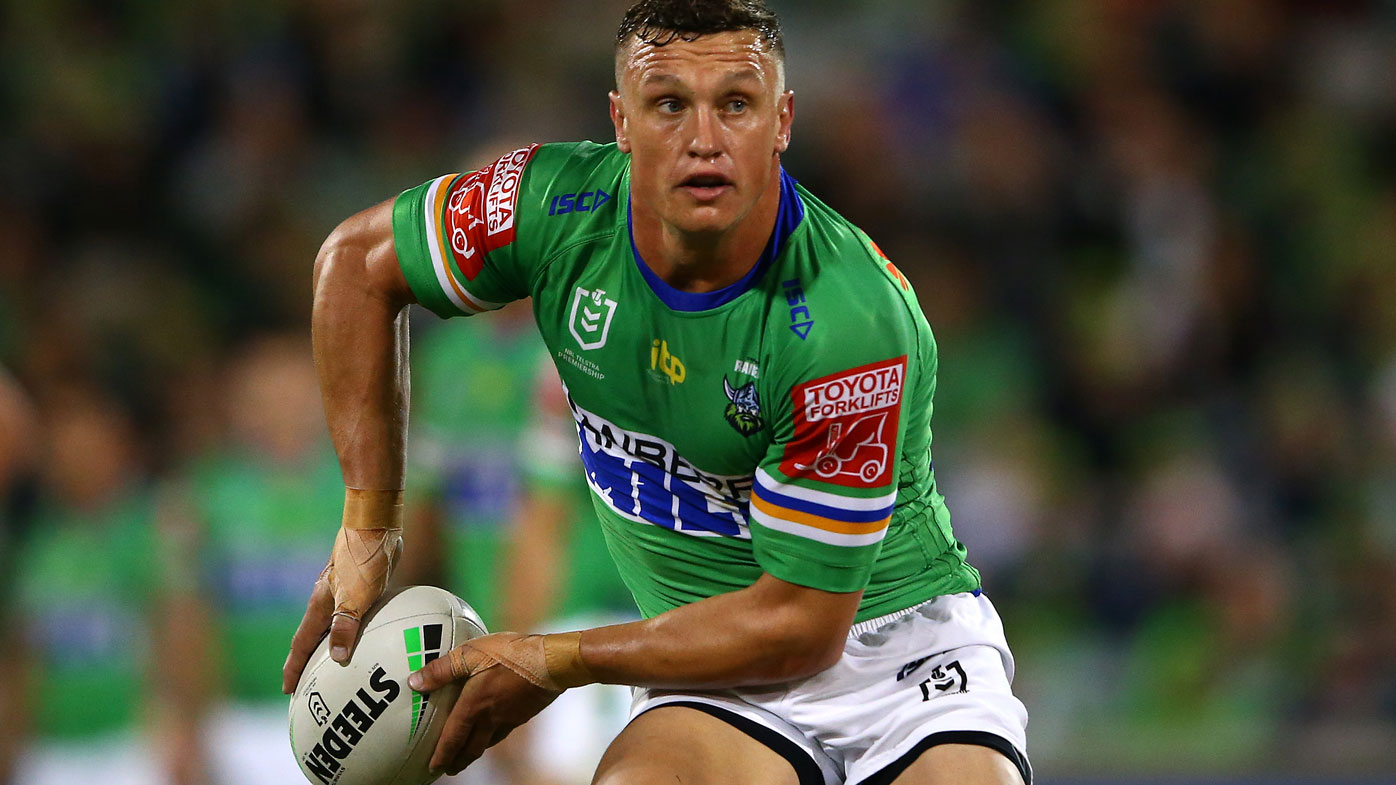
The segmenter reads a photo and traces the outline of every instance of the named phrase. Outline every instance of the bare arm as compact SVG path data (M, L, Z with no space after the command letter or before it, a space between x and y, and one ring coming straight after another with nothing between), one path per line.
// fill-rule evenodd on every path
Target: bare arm
M580 635L580 657L596 681L643 686L697 688L717 688L777 683L813 675L831 666L840 656L863 592L837 594L795 585L764 573L751 587L685 605L648 620L587 630Z
M414 689L428 691L464 677L464 688L446 723L431 762L432 768L455 773L479 757L484 751L546 706L562 689L598 681L630 685L687 688L718 688L779 683L810 676L830 667L841 656L862 592L836 594L803 587L764 574L750 587L685 605L644 621L547 636L499 633L470 641L431 663L408 679Z
M356 642L361 615L383 593L401 550L402 502L408 405L408 338L405 308L413 299L394 250L391 199L345 220L324 243L315 261L312 342L329 430L341 464L346 487L344 518L325 571L316 583L283 668L283 692L291 692L324 631L329 627L331 654L340 663L349 660Z
M344 221L324 243L315 261L312 342L329 429L341 463L346 487L369 490L400 490L403 486L408 405L408 340L405 307L414 300L399 266L392 238L392 201L385 201Z

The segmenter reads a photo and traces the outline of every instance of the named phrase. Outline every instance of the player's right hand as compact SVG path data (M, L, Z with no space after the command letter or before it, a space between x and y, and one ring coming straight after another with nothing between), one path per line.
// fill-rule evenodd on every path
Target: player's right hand
M384 592L402 550L402 529L398 526L381 528L340 528L329 561L314 585L304 616L293 637L289 653L283 668L283 693L290 694L294 691L303 670L325 632L329 629L331 658L342 664L349 662L356 644L362 615Z

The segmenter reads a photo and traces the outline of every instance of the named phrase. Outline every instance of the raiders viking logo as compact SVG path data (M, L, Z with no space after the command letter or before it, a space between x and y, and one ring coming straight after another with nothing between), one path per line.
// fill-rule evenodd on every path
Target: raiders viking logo
M734 389L724 374L724 389L729 402L724 413L726 420L741 436L749 436L761 429L764 425L754 380Z

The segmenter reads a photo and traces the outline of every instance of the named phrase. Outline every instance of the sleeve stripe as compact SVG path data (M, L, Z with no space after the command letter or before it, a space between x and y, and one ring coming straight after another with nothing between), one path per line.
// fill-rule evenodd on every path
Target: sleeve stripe
M774 517L763 512L758 505L753 504L750 509L752 520L756 523L769 529L832 545L848 547L856 547L876 544L882 540L887 530L886 521L875 531L861 530L866 533L848 533L830 530Z
M847 534L864 534L886 528L890 519L890 514L886 514L876 520L860 522L854 522L833 518L829 518L798 511L776 505L753 493L750 499L751 506L770 518L777 518L783 521L831 532Z
M765 470L759 466L756 471L756 484L771 500L779 496L782 503L789 502L791 506L818 514L856 512L877 512L887 515L896 502L896 488L881 496L870 498L858 498L810 489L787 483L781 483Z
M885 519L891 514L894 505L889 504L876 509L865 510L851 509L844 507L836 507L805 501L771 490L758 482L751 492L754 499L758 494L767 507L777 507L789 511L793 514L803 514L823 519L831 519L849 523L871 523Z
M427 243L436 276L442 290L456 307L466 314L472 315L500 308L502 304L488 302L473 296L460 284L449 264L450 251L441 232L443 210L450 186L460 174L444 176L436 179L429 188L425 200L425 223Z

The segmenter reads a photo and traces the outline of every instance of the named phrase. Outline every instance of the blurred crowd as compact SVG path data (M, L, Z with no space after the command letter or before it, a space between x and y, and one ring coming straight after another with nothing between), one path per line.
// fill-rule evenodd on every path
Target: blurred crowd
M1039 772L1390 772L1396 761L1396 6L1388 0L868 0L773 0L785 23L797 125L786 169L872 236L914 283L942 352L934 428L937 473L960 535L1006 621ZM341 218L443 172L466 170L524 142L611 137L603 96L612 83L611 40L626 1L191 0L182 3L0 2L0 362L28 397L38 455L21 467L16 446L0 458L0 479L12 484L1 538L6 639L29 636L103 659L122 681L114 705L148 693L150 650L182 652L203 609L167 590L223 579L303 603L338 520L337 473L309 375L310 267L320 242ZM220 502L282 494L282 512L305 551L250 536ZM199 697L169 695L148 712L129 704L117 722L178 725ZM417 346L479 327L415 315ZM198 519L247 570L204 563ZM94 573L130 591L97 609L84 592ZM41 699L23 727L42 727L44 713L94 712ZM278 570L256 569L265 549L282 550ZM272 635L246 639L248 650L283 645ZM145 651L145 666L111 654Z

